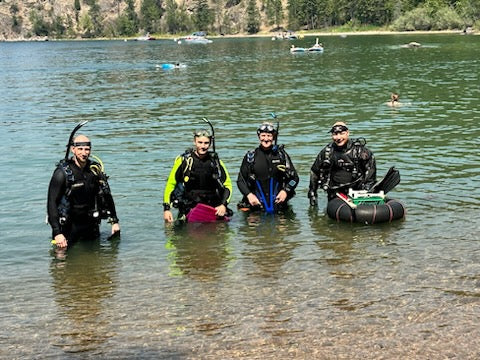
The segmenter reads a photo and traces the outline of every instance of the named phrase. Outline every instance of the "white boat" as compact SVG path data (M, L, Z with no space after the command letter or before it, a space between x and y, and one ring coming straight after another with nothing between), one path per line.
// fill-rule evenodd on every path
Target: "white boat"
M302 53L306 52L307 49L306 49L302 47L295 47L293 44L290 49L290 52L293 53Z
M173 40L179 44L185 43L186 44L207 44L212 43L212 40L206 38L206 33L204 32L196 32L188 36L176 39Z
M323 45L320 43L319 42L317 37L316 42L312 47L311 47L307 49L307 51L312 52L323 52L324 50Z
M293 31L288 30L286 31L277 33L277 34L272 37L272 40L280 39L281 40L295 40L299 38Z
M154 40L156 39L149 34L150 33L148 33L143 36L140 36L134 39L137 41L145 41Z

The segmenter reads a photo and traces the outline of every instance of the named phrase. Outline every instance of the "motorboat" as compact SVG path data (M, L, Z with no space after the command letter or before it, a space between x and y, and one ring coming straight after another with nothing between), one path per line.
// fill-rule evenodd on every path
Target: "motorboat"
M155 37L151 36L150 33L146 33L145 35L137 37L137 38L134 39L137 41L143 41L156 40Z
M192 34L181 38L175 39L173 40L179 44L185 43L186 44L207 44L212 43L212 40L206 38L206 33L202 31L200 32L195 32Z

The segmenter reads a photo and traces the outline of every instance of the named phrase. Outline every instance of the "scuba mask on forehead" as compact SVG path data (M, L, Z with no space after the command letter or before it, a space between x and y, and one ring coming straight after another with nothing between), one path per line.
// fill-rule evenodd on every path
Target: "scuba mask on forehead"
M91 143L90 141L86 142L85 141L83 142L73 142L72 145L74 147L91 147Z
M273 124L269 123L262 123L257 130L257 135L259 135L262 133L269 133L275 135L277 132Z
M333 134L339 133L343 132L348 131L348 128L344 125L334 125L330 130L329 132Z
M205 129L201 129L194 132L194 136L195 138L200 137L206 137L211 138L212 136L212 135L209 131Z

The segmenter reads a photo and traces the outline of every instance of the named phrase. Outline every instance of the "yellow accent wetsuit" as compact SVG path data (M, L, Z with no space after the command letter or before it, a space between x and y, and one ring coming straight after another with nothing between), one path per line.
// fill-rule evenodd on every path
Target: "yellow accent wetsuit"
M223 162L217 158L216 153L209 153L203 158L199 158L194 151L187 151L186 153L177 157L169 175L164 193L164 206L178 206L180 213L187 214L196 204L201 203L216 207L223 204L227 206L230 201L232 193L232 183L227 170ZM183 186L184 190L180 187Z

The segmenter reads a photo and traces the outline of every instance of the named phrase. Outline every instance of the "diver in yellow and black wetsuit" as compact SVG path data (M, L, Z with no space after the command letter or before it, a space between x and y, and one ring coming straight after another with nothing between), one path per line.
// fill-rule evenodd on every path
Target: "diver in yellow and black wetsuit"
M232 185L230 177L226 168L222 161L218 158L218 154L214 151L209 151L212 141L213 134L207 130L201 130L194 133L194 148L188 150L183 154L176 158L172 169L168 178L164 194L164 220L167 222L174 222L171 206L177 207L179 210L178 218L180 219L199 203L205 204L215 208L215 213L217 217L231 216L232 211L227 207L231 197L232 191Z

